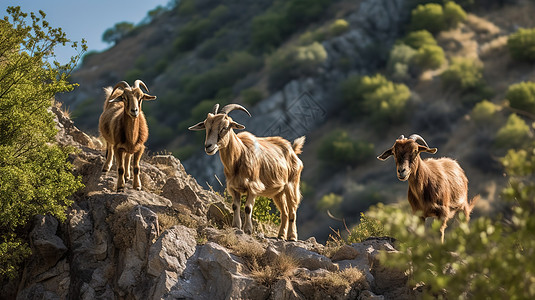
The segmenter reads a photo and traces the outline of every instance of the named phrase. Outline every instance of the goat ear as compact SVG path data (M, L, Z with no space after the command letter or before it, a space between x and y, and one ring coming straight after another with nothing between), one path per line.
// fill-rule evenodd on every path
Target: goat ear
M234 121L233 120L230 124L230 126L231 128L240 130L245 129L245 126L238 123Z
M200 122L195 125L189 127L188 129L194 131L204 130L206 128L204 122L205 121L201 122Z
M418 152L425 152L433 154L434 154L439 150L436 148L430 148L423 146L419 145L421 146L418 146Z
M392 155L393 155L393 153L392 148L391 148L387 150L377 157L377 159L385 161L383 160L385 160Z
M146 94L143 94L142 100L150 101L152 100L154 100L158 97Z

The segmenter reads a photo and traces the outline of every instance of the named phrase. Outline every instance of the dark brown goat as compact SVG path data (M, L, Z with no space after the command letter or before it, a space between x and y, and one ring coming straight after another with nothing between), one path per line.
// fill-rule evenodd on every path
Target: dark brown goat
M384 160L393 155L396 163L398 180L409 181L408 197L413 213L422 212L421 219L425 222L425 217L436 217L443 221L440 230L442 243L444 239L444 232L447 226L447 221L453 217L457 211L463 210L467 221L469 221L471 212L479 196L475 197L468 203L468 181L463 170L455 160L449 158L431 159L421 160L419 153L424 152L433 154L437 153L437 148L430 148L421 136L414 134L407 139L402 135L397 139L392 147L380 155L377 159ZM421 142L425 145L420 145L417 141Z
M106 161L101 171L105 172L109 171L113 162L114 153L116 156L116 162L118 175L116 191L124 191L125 180L130 178L130 158L133 154L134 170L133 188L141 191L140 170L139 162L143 153L145 148L144 144L148 138L148 129L145 117L141 109L142 100L153 100L157 97L146 94L141 90L140 85L148 92L146 85L140 80L135 80L134 87L130 87L128 83L124 81L117 83L113 89L110 87L105 88L106 99L104 103L104 108L99 120L99 130L101 134L105 139L107 144Z
M265 196L271 198L281 213L281 222L278 237L282 239L297 240L296 212L301 200L300 185L300 176L303 168L303 164L297 155L301 153L305 137L298 138L292 143L280 137L257 137L248 132L234 133L233 129L244 129L244 126L232 120L228 113L236 109L244 111L250 116L249 112L241 105L233 104L227 105L218 111L220 105L216 104L205 120L188 128L192 130L206 130L205 151L208 155L213 155L219 150L227 183L227 190L233 198L233 209L234 213L233 226L241 228L240 207L242 194L246 194L247 198L245 206L245 221L244 232L251 233L253 229L251 216L256 196Z

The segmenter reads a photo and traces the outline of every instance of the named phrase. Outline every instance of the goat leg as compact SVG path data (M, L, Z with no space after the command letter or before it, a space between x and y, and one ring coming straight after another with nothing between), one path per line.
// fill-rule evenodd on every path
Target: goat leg
M242 224L240 215L241 201L241 196L239 192L232 190L229 189L229 193L230 193L233 199L233 203L232 207L233 211L233 227L237 227L237 228L241 229Z
M144 151L144 147L141 147L141 149L133 155L134 159L133 164L134 162L133 174L134 172L133 184L133 188L137 190L141 190L142 188L140 177L140 160L142 155ZM131 156L127 155L127 159L129 160ZM126 164L129 165L129 164L130 163Z
M245 207L245 219L244 232L250 235L253 231L252 218L252 210L254 206L256 195L250 192L248 192Z

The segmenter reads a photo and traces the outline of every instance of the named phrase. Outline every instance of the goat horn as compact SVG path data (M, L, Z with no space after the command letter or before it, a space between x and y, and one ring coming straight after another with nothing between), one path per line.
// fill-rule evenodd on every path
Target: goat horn
M411 139L417 142L419 141L423 143L425 146L429 148L428 144L426 142L420 135L416 134L413 134L408 138Z
M214 114L214 115L218 113L219 105L220 104L215 104L213 107L212 114Z
M119 87L124 89L125 88L130 88L130 85L125 81L121 81L119 82L114 86L113 90L117 89Z
M148 93L149 91L149 90L145 84L144 83L144 82L138 79L138 81L137 79L134 83L134 87L137 88L139 88L139 86L143 87Z
M404 135L403 134L401 135L396 139L400 140L405 139Z
M245 112L251 117L251 114L242 106L238 104L228 104L221 109L219 113L226 114L234 110L241 110Z

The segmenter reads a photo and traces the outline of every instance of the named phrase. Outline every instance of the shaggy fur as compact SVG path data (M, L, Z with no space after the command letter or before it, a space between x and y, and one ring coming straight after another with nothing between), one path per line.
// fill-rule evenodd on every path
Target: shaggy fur
M429 148L423 139L417 135L413 135L407 139L401 136L392 147L379 156L378 159L384 160L393 155L396 163L398 179L402 181L409 181L408 197L413 213L422 212L421 220L425 222L425 217L436 217L443 221L440 230L442 243L444 239L444 232L447 226L447 221L455 216L456 211L463 210L468 222L471 213L479 196L475 197L468 203L468 181L463 170L455 160L449 158L431 159L421 160L420 152L437 153L437 148ZM418 145L417 140L422 141L426 146Z
M298 138L292 143L280 137L257 137L248 132L235 133L232 129L244 129L244 126L235 122L225 113L217 113L217 105L213 114L209 113L205 121L199 123L189 128L191 130L206 130L205 150L209 155L213 155L219 150L227 183L227 190L233 198L233 209L234 213L233 226L241 228L240 207L240 198L243 193L247 195L245 210L246 215L244 230L249 234L253 230L251 217L255 199L258 195L271 198L281 213L281 222L278 237L282 239L297 240L296 212L301 200L300 185L300 176L303 168L303 164L297 155L301 153L305 137ZM244 110L242 106L233 108ZM225 107L220 111L225 112Z
M134 172L133 188L141 191L140 171L140 167L139 163L145 148L144 144L148 138L148 129L145 117L141 109L142 100L153 100L157 97L146 94L141 90L140 85L148 91L144 83L137 79L133 88L123 81L118 83L114 88L108 87L104 88L106 99L104 103L104 108L99 120L99 131L106 141L107 146L106 155L106 161L103 167L102 172L108 172L112 165L114 154L116 157L116 161L118 176L116 188L118 192L124 191L125 180L130 179L130 159L133 154Z

